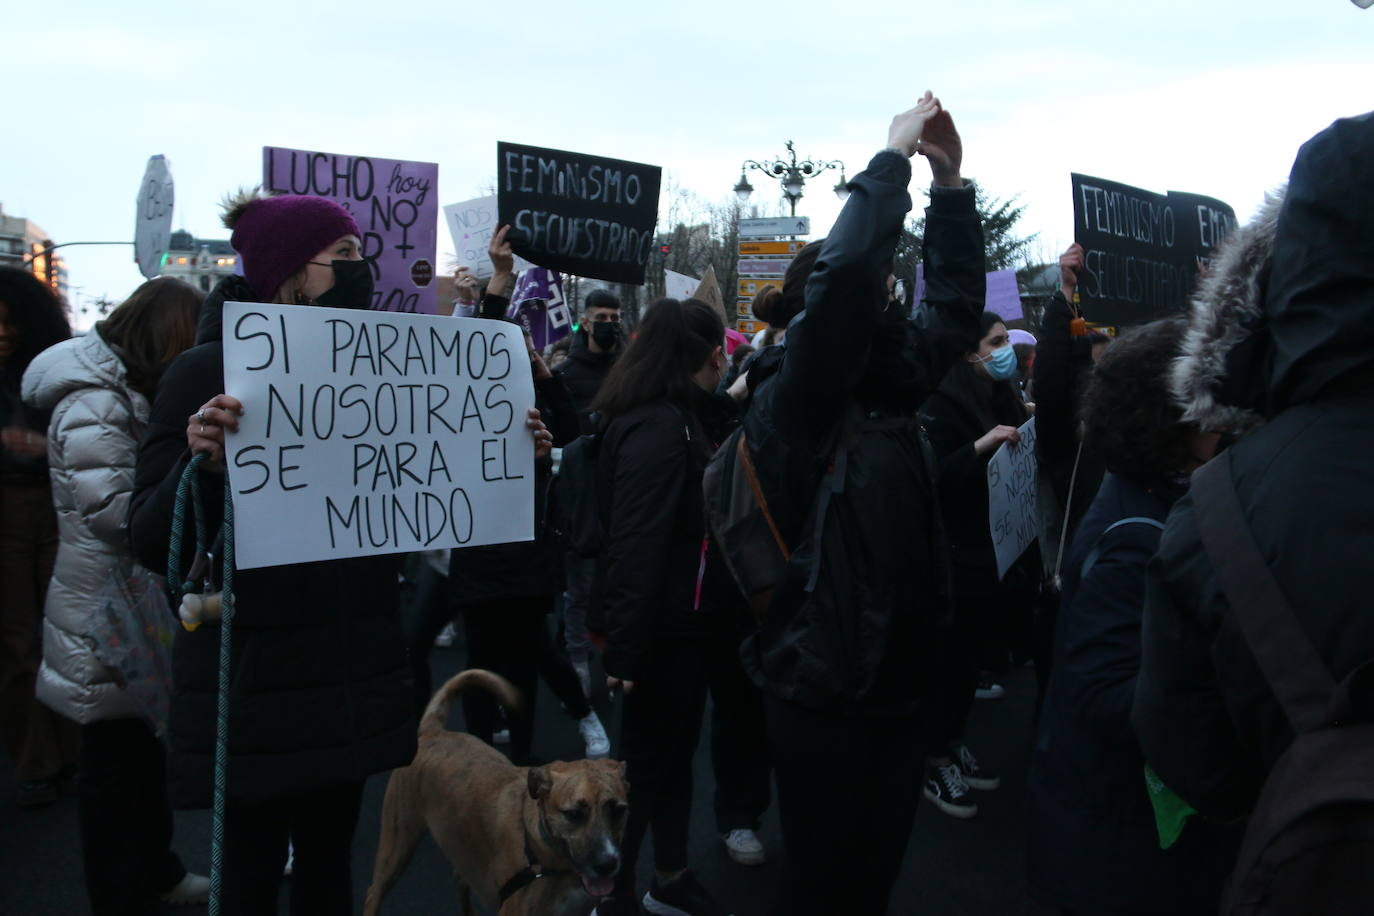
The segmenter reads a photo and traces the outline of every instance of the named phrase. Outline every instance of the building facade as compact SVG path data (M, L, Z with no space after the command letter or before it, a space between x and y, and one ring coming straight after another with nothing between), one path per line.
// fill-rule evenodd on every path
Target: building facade
M44 230L31 220L6 214L0 203L0 266L8 266L30 271L53 290L65 303L68 290L68 280L66 263L60 255L50 250L54 243Z
M170 235L167 255L161 271L161 276L177 278L207 293L223 278L235 274L239 257L227 240L201 239L184 230L178 230Z

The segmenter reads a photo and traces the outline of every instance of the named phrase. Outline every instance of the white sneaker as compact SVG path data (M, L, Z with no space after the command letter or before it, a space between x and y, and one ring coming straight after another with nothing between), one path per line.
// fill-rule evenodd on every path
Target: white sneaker
M180 906L203 905L208 902L211 880L206 876L188 872L176 886L160 895L161 902L173 906Z
M981 700L994 700L1003 698L1005 694L1005 690L1002 685L995 682L991 676L985 676L980 678L975 693L975 698Z
M723 837L730 858L739 864L751 866L764 864L766 860L766 851L754 830L742 828L732 830Z
M500 744L509 745L511 740L509 727L494 731L492 739L492 745Z
M451 623L446 624L436 637L433 645L438 648L447 648L452 646L456 638L455 624Z
M579 720L578 728L585 745L585 753L587 758L592 759L606 758L610 752L610 741L602 723L594 709L586 716Z
M289 877L293 874L294 866L294 844L288 840L288 855L287 860L283 869L283 875Z

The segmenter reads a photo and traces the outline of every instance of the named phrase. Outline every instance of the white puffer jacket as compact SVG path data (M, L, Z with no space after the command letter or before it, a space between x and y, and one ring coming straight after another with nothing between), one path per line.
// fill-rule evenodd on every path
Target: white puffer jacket
M124 363L95 331L50 347L33 360L23 377L22 396L29 405L53 411L49 432L49 463L53 496L59 522L60 546L46 601L42 661L36 696L57 712L80 723L137 716L137 710L114 680L111 671L94 656L90 632L96 596L117 566L133 559L126 537L126 516L132 490L137 443L150 414L147 398L127 386Z

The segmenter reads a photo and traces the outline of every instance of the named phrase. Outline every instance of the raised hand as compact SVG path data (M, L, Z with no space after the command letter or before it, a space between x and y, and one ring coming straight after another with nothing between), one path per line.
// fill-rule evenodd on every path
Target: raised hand
M1072 302L1079 276L1084 268L1084 248L1079 244L1074 242L1059 259L1060 269L1060 286L1067 301Z
M507 240L507 235L511 226L505 224L495 233L489 245L489 258L497 275L510 275L514 273L514 256L511 244Z
M949 113L943 107L938 99L933 100L937 110L925 121L922 133L917 141L916 151L925 157L930 164L934 183L943 187L962 187L961 167L963 152L961 138Z
M890 127L887 146L901 151L909 157L917 152L926 123L939 111L939 103L928 89L924 95L913 108L895 116Z
M479 297L479 284L477 278L469 268L461 267L455 274L455 299L461 304L469 306L477 304Z

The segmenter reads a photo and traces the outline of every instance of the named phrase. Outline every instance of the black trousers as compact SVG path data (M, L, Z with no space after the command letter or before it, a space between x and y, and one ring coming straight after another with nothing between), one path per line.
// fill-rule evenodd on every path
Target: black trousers
M914 821L919 792L917 730L914 718L863 720L816 712L765 694L763 701L778 785L780 815L786 857L781 890L772 911L775 916L831 916L841 913L857 916L884 916L891 890L899 874Z
M633 691L625 695L620 738L620 756L627 766L630 811L622 846L622 864L616 880L616 894L633 894L639 848L648 829L653 831L655 865L659 871L676 871L687 867L690 813L693 793L692 761L699 741L707 688L707 651L704 645L679 643L656 651L651 665L646 666L652 675L636 683Z
M277 900L290 841L295 851L289 910L295 916L352 916L352 845L362 799L363 783L350 783L325 790L254 803L229 801L226 807L222 913L228 916L260 916L277 913Z
M177 886L187 871L172 850L173 816L167 794L165 748L142 719L114 719L80 726L81 744L79 761L78 810L81 844L87 893L93 916L138 916L160 912L159 895Z
M444 626L455 619L455 606L449 594L447 578L426 561L420 562L415 587L409 607L402 618L403 633L416 687L416 718L421 717L434 691L430 664L430 655L436 638Z
M741 635L723 631L715 637L710 648L708 663L709 688L713 705L711 723L711 759L716 786L713 800L717 829L722 834L741 828L757 830L771 800L772 768L763 710L762 693L745 674L739 654Z
M539 647L550 599L546 596L534 598L509 598L486 602L464 603L463 618L468 651L467 668L481 668L500 674L521 692L526 704L525 716L510 716L511 758L518 765L528 765L531 749L537 689ZM463 694L462 699L467 732L491 744L497 721L497 705L494 699L483 691L475 690Z

